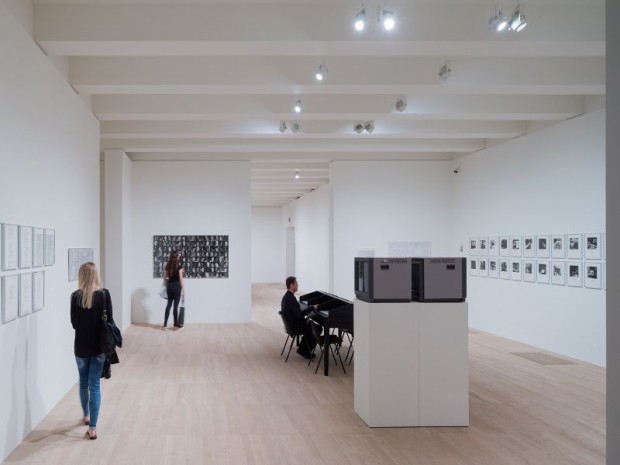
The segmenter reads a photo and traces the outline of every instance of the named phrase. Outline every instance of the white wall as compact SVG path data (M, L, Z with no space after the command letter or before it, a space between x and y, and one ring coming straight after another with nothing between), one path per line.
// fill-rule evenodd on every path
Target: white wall
M23 28L0 1L0 174L0 222L54 228L56 233L56 264L45 268L45 308L41 311L0 326L0 462L4 459L58 402L77 381L77 371L73 351L74 334L69 321L69 295L76 287L76 282L68 282L67 251L68 247L91 247L95 249L95 258L99 258L99 124L34 43ZM0 274L11 275L16 271L7 271ZM75 405L79 412L79 401L76 396Z
M602 109L457 160L454 164L462 168L455 180L455 242L466 242L471 237L605 232L605 114ZM468 277L468 300L470 304L470 326L600 365L605 363L605 291L475 277Z
M252 283L270 283L283 281L284 272L284 258L282 245L284 242L284 232L282 226L282 208L278 207L267 208L265 207L254 207L252 213L251 252L252 274Z
M345 298L354 298L353 278L354 274L353 262L359 248L374 248L376 257L387 256L389 241L432 241L431 254L437 256L455 255L456 246L452 241L452 162L430 161L397 161L389 162L367 161L332 161L331 181L333 194L333 292Z
M282 213L282 221L283 229L294 227L295 235L295 275L298 279L300 290L306 292L317 290L330 291L330 264L331 260L330 251L330 217L331 185L326 185L285 206ZM281 276L280 281L284 282L285 276Z
M163 323L165 303L157 294L162 280L153 278L153 235L229 235L229 278L186 279L186 323L209 323L250 322L251 280L250 246L251 242L250 167L248 162L214 162L134 162L132 168L133 289L132 298L132 322Z

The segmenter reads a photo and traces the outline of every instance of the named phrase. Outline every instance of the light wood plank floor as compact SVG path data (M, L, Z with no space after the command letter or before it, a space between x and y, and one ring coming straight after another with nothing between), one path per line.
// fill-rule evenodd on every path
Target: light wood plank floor
M188 325L181 330L164 332L152 326L138 325L128 328L120 355L122 363L114 367L112 380L103 381L103 401L96 442L85 440L76 386L71 390L4 463L33 464L107 464L324 465L328 464L427 465L604 465L605 456L605 369L586 364L544 365L513 354L542 351L535 348L477 331L470 332L470 426L466 428L396 428L370 429L353 413L353 365L345 376L335 365L327 378L315 372L294 352L286 365L279 354L285 338L277 311L283 290L283 285L258 285L253 287L253 324Z

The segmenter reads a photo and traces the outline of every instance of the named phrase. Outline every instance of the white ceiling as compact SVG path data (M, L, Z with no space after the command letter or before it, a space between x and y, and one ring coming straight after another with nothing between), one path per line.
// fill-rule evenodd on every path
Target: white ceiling
M354 32L351 20L362 3L358 0L233 1L117 0L34 0L34 38L49 57L68 59L70 83L91 105L101 124L101 149L123 149L135 160L250 160L252 168L252 203L256 206L280 206L329 182L329 162L340 159L415 159L450 160L580 114L602 103L605 89L605 0L530 0L522 4L529 24L523 32L500 35L489 30L487 24L497 2L470 0L407 0L387 2L397 15L397 29L387 34L374 25L364 35ZM376 128L372 134L354 134L353 123L373 119ZM313 73L322 61L330 71L325 83L316 83ZM299 123L300 132L280 134L281 120ZM439 67L448 59L453 73L445 82L438 78ZM371 21L380 1L364 1ZM409 104L403 113L396 112L395 101L404 96ZM291 108L297 98L303 99L304 113L296 115ZM504 12L510 14L517 3L513 0L498 3ZM301 179L292 179L297 169Z

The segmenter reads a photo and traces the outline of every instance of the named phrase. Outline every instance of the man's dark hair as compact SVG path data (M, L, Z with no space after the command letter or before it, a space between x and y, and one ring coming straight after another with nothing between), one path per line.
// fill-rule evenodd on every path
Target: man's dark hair
M292 276L290 276L286 278L286 286L287 290L289 289L292 284L296 282L296 277Z

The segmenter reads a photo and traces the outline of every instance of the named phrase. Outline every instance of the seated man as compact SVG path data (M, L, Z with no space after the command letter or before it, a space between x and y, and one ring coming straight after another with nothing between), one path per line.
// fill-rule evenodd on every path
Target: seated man
M303 312L299 302L295 297L295 293L298 289L298 284L295 277L291 276L286 279L287 291L283 297L281 303L281 312L287 322L293 330L303 335L299 344L297 351L302 357L309 359L314 348L317 342L313 334L311 325L304 317L317 306L309 308Z

